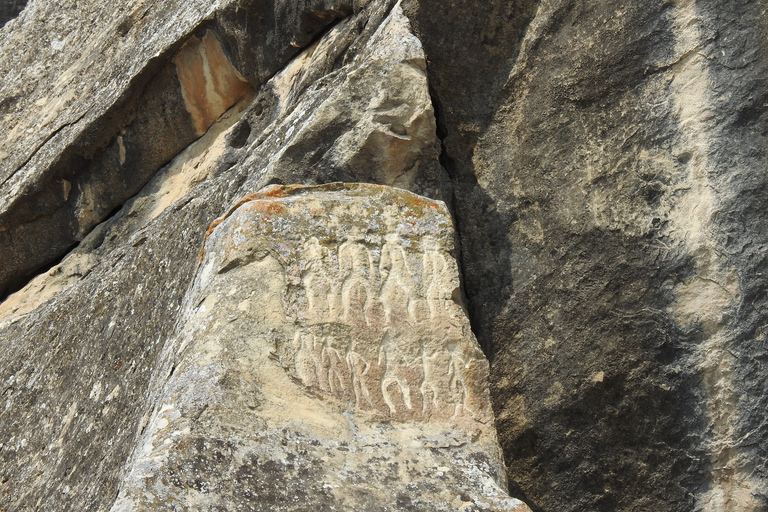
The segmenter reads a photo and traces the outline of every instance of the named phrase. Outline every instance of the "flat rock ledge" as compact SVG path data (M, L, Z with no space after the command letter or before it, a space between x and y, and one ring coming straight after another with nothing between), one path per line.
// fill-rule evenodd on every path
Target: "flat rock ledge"
M444 204L400 189L380 185L335 183L321 186L271 186L243 198L209 230L194 281L186 295L175 337L166 347L154 381L154 407L127 468L113 512L153 510L307 510L530 511L526 505L506 494L505 467L496 435L488 388L488 363L473 336L462 303L451 218Z

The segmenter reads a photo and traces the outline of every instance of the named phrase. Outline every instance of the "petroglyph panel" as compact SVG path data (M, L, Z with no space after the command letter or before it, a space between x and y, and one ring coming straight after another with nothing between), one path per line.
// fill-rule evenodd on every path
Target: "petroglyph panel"
M398 189L372 185L335 184L317 187L271 187L245 198L211 228L203 257L202 274L216 275L269 258L279 263L280 274L272 279L284 283L280 298L285 316L273 328L274 349L273 358L294 381L315 392L386 418L487 422L492 417L487 394L488 365L473 336L460 301L458 273L453 255L453 229L444 205ZM269 298L250 295L247 304L269 303Z

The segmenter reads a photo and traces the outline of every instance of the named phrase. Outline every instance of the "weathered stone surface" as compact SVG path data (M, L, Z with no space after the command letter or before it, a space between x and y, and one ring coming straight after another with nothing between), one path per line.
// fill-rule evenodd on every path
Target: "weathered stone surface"
M0 142L0 242L5 249L0 256L0 292L20 285L31 272L62 255L118 206L137 193L153 174L204 132L215 118L251 89L241 79L258 88L326 26L349 11L337 10L346 4L333 0L312 4L311 11L304 2L238 2L230 0L186 2L183 11L174 2L80 3L73 0L55 3L34 3L22 13L0 43L0 112L6 135ZM215 83L206 83L199 71L207 71ZM197 63L189 57L197 52L202 58ZM241 48L228 55L223 48ZM196 83L189 81L194 75L201 79ZM202 37L202 47L193 43Z
M581 2L573 0L433 0L373 1L231 0L204 2L67 0L59 2L34 1L0 29L0 295L17 290L40 268L64 258L0 304L0 394L0 509L109 510L120 489L142 489L137 441L158 433L162 404L153 412L149 397L173 396L193 409L166 379L188 294L206 228L238 198L273 183L371 182L404 188L447 203L456 220L463 286L472 327L490 360L491 391L512 494L526 499L534 510L762 510L768 508L766 337L765 215L768 120L767 6L760 0ZM332 416L365 393L338 364L325 379L287 343L275 374L329 407L320 412ZM394 424L461 429L447 406L417 418L422 389L408 388L411 410L397 378L354 412L361 432L395 410ZM195 489L194 452L211 453L203 438L185 436L164 484ZM345 325L344 309L328 304L328 316L364 341L401 328L364 315ZM222 469L238 460L224 413L211 418L223 457L198 462ZM316 317L301 318L273 327L299 334L297 347L312 347ZM235 398L244 384L222 379L207 387ZM337 268L310 250L308 273ZM263 460L279 460L279 453L246 439ZM367 434L378 449L392 434L371 427ZM339 468L343 449L316 455ZM319 344L319 358L342 350L331 342ZM323 477L340 483L348 474L328 470ZM390 509L407 508L405 494L389 502ZM242 482L262 478L243 464ZM275 499L308 491L284 487ZM195 499L195 490L179 490L177 498ZM227 279L244 266L211 277ZM293 478L295 468L273 466Z
M432 2L420 0L406 9L426 50L444 134L444 163L454 179L455 204L470 317L492 365L492 390L502 443L509 463L511 489L535 510L763 510L767 508L766 454L768 377L760 368L765 354L765 216L760 205L765 199L768 140L765 3L733 1L579 2L455 2L445 12ZM461 77L476 54L489 81L472 100L456 92L477 87L476 76ZM521 18L532 20L519 32Z
M205 233L211 222L239 197L280 179L301 181L355 179L397 185L441 197L447 189L438 161L439 148L426 78L424 54L401 11L387 3L371 3L331 29L263 84L253 97L247 96L215 121L205 135L178 154L110 219L98 225L58 264L9 297L0 305L0 378L3 401L0 416L0 508L11 510L110 510L123 486L125 499L133 499L138 441L156 430L151 399L169 391L167 377L190 283L193 279ZM181 485L175 498L194 500L201 466L214 481L223 465L240 460L242 472L229 474L239 485L215 490L223 500L247 501L249 493L262 492L266 510L281 500L288 509L295 497L315 496L322 505L334 496L352 502L370 494L382 497L381 510L432 507L471 510L522 506L504 494L501 461L493 440L488 404L477 404L479 389L445 377L423 391L435 399L423 418L422 387L408 380L413 414L392 413L380 390L375 407L361 409L358 433L350 431L344 412L348 396L324 392L319 381L291 379L298 367L287 364L276 368L275 375L291 383L326 429L315 435L326 443L320 449L306 430L261 431L296 447L296 439L314 455L308 471L324 472L329 482L349 482L359 490L345 497L339 489L291 486L302 467L279 458L279 451L269 439L258 449L252 435L242 437L255 451L264 450L275 463L264 472L255 459L238 460L229 443L237 440L221 415L217 433L227 442L215 451L203 425L193 423L196 437L181 445L170 485ZM368 484L345 472L344 463L352 449L374 458L385 453L399 464L362 467L359 474L376 474ZM249 72L238 64L237 53L209 26L194 36L202 41L211 29L237 72L250 81ZM448 321L457 321L464 341L472 339L452 294L458 284L453 274ZM202 379L196 387L219 386L234 398L251 383ZM282 408L283 421L311 421L298 409ZM448 399L466 391L466 405L483 423ZM176 109L188 116L187 128L194 130L178 84ZM481 433L477 450L463 444L467 431ZM484 364L480 358L467 369L477 371L474 383L481 383ZM157 65L170 72L168 83L179 84L174 63ZM388 400L398 408L397 381L388 385ZM454 262L446 254L446 269L440 259L428 262L444 274ZM311 137L314 152L305 160L301 142ZM184 458L198 447L214 459ZM413 459L432 460L438 470L417 466ZM346 433L348 445L333 445L339 432ZM444 497L431 503L432 482ZM419 448L408 434L425 435ZM429 311L429 302L419 302L418 314ZM341 421L340 430L329 432L326 425ZM87 131L107 120L97 120L82 129ZM232 422L256 417L245 413ZM373 446L353 444L366 438ZM466 471L453 471L456 460ZM452 240L448 231L439 240ZM255 306L248 315L260 315Z
M185 106L192 119L197 136L202 136L221 115L251 92L251 86L234 67L223 52L221 45L211 30L206 30L202 37L191 36L172 59L175 66Z
M457 267L452 255L453 234L446 206L401 190L378 186L332 184L312 188L273 186L239 201L233 211L212 225L194 282L183 302L177 335L165 347L155 382L160 388L114 510L171 510L179 507L266 510L455 510L469 506L489 510L528 510L521 502L505 497L502 460L496 439L487 385L488 365L473 336L461 305Z

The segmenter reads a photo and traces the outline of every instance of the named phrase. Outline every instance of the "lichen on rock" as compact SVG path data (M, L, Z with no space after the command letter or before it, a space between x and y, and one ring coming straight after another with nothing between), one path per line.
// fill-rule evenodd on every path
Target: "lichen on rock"
M524 511L528 507L505 494L504 465L497 443L488 389L488 364L474 338L461 303L451 221L444 204L401 190L377 185L337 183L312 187L274 185L247 197L211 228L194 282L185 299L177 334L164 350L164 385L153 399L156 407L143 432L114 510L171 510L170 502L201 509L215 505L256 510L390 510L393 494L404 510L459 510L471 503L481 510ZM216 461L216 471L207 470L202 461ZM383 479L385 488L370 485Z

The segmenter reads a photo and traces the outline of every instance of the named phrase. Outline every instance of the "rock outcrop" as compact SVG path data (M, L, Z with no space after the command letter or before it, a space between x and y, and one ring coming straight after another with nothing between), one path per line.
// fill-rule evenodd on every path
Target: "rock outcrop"
M181 303L177 333L166 343L155 369L153 409L145 424L113 511L223 508L227 510L457 510L465 508L522 511L530 509L505 494L503 459L496 438L488 389L488 363L473 336L461 303L450 218L445 206L404 191L381 186L332 184L315 187L271 187L245 197L211 227L192 286Z
M341 0L39 1L0 1L0 393L0 510L102 510L209 509L524 510L520 497L536 512L595 510L765 510L768 506L768 374L766 370L766 255L768 179L768 12L764 1L748 0L581 1L571 0Z
M253 510L365 509L372 510L528 510L523 503L506 495L506 477L488 393L488 367L464 313L449 212L435 199L450 196L448 180L438 162L439 147L423 52L399 6L372 4L324 32L262 84L256 84L221 35L226 23L208 23L171 49L151 82L162 98L174 98L155 125L135 132L150 148L165 119L184 120L185 140L206 133L172 159L112 216L89 231L108 212L106 207L92 208L89 220L68 221L67 240L83 239L75 249L0 305L4 409L0 416L2 475L1 506L15 510L160 510L235 506ZM8 286L67 245L39 238L34 230L54 230L78 211L84 185L58 196L61 207L37 212L34 221L8 225L5 236L16 244L3 257ZM111 143L71 170L97 168L102 174L79 173L70 183L108 183L119 172L134 172L128 152L148 149L137 142L126 145L131 123ZM32 190L44 190L60 164L35 167L31 160L8 178L6 219L16 219L38 203L11 193L25 179ZM238 199L275 181L324 182L340 179L381 183L320 189L272 186L267 207L275 221L270 232L251 209L265 203ZM52 136L40 149L54 155L83 146ZM28 259L18 257L24 244L46 246L47 253ZM81 127L87 134L114 118L100 103L104 117ZM221 214L227 218L211 231L199 262L210 223ZM145 109L147 95L138 95L136 109ZM430 195L429 199L403 191L402 187ZM155 108L142 110L150 123ZM133 189L116 187L115 197Z
M454 179L457 225L462 241L464 279L473 326L492 363L492 393L512 490L537 510L767 510L768 373L761 369L765 357L766 221L761 206L766 197L768 156L768 50L766 3L733 1L565 2L493 2L465 17L471 3L458 2L442 19L437 6L422 14L414 8L414 26L432 63L430 81L438 90L445 154L442 160ZM488 86L478 87L476 77L467 78L463 86L478 90L485 106L455 94L468 61L440 50L448 39L477 41ZM504 13L531 20L521 35ZM472 36L479 26L488 27L481 39Z

